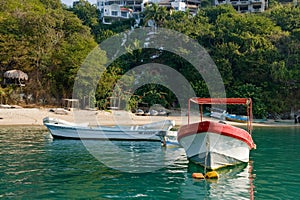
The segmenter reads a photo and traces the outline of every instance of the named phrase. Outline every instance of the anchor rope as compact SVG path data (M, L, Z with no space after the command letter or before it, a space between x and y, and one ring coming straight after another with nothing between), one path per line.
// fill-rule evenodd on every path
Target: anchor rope
M207 164L207 159L208 155L209 145L210 144L208 135L205 136L207 137L206 144L206 153L205 157L204 170L204 174L206 174L207 170L207 166L206 168Z

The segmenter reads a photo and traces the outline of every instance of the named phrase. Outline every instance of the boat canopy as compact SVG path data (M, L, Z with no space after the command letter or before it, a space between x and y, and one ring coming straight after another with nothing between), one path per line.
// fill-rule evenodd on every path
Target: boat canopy
M251 133L252 129L252 102L251 98L207 98L193 97L189 99L188 106L188 125L190 122L190 102L201 105L200 110L200 120L202 121L203 114L203 110L202 105L207 104L229 104L234 105L232 104L239 105L246 105L247 107L247 114L248 118L247 125L248 132Z
M192 97L194 98L190 98L190 101L197 104L237 104L248 105L252 103L251 98L204 98Z

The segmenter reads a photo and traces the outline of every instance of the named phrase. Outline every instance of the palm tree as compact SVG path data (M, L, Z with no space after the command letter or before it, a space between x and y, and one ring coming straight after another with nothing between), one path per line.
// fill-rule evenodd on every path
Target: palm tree
M150 20L154 21L156 26L160 27L169 16L170 14L171 13L167 11L166 7L160 6L157 4L151 4L147 6L144 12L145 16L144 19L145 23L148 23L149 19Z

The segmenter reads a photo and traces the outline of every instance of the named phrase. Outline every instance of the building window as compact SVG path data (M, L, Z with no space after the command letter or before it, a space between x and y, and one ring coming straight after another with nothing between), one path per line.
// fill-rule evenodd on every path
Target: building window
M111 15L114 16L118 16L118 11L111 11Z
M125 12L121 11L121 16L127 18L127 12Z
M248 10L248 6L240 6L240 12L243 13L250 11Z
M261 9L261 5L253 5L253 8L255 12L259 12Z

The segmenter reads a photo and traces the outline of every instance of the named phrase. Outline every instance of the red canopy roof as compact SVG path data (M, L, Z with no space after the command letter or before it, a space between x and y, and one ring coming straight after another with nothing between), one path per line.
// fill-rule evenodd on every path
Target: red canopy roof
M249 120L247 120L247 127L250 134L251 134L252 126L252 102L251 98L204 98L194 97L189 99L188 108L188 124L190 124L190 102L191 102L202 105L205 104L238 104L247 105L247 115L249 118ZM203 114L202 107L201 105L200 114L200 119L202 122L202 116Z
M194 98L190 98L190 101L197 104L243 104L247 105L251 104L251 98L206 98L192 97Z

